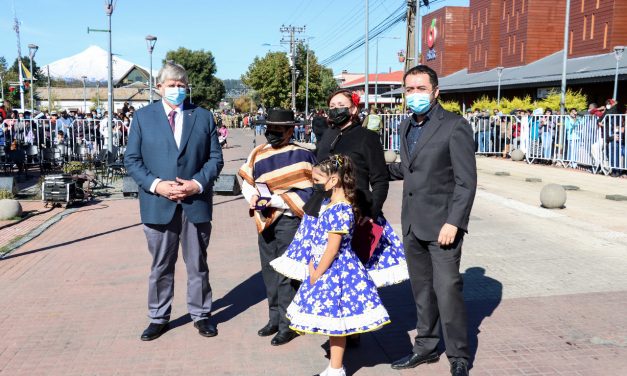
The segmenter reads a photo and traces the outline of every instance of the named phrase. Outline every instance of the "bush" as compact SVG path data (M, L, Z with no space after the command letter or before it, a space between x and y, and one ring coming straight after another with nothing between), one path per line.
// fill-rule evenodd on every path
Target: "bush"
M572 108L576 108L578 111L582 111L587 110L588 106L587 96L580 91L574 93L572 90L568 89L566 93L565 104L566 111ZM558 113L560 109L561 92L556 91L551 91L547 97L537 102L536 106L545 109L549 108L552 109L554 113Z
M14 199L15 197L11 191L3 189L0 189L0 199Z
M537 107L532 101L530 96L527 96L523 98L514 97L511 100L507 98L502 98L500 104L499 109L505 114L509 114L515 110L532 110Z
M471 108L474 112L474 109L479 109L477 110L482 111L486 110L491 112L493 109L497 108L497 104L495 99L488 98L488 97L484 95L472 103ZM503 100L501 100L501 103L503 103Z
M455 101L442 101L440 100L439 102L442 107L443 108L448 111L461 115L462 113L461 107L459 103Z

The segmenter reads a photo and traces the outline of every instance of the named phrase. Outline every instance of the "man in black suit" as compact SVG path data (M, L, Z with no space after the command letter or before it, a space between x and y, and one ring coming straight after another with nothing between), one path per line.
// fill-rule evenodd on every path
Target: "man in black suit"
M391 364L394 369L412 368L423 363L431 363L439 360L437 349L441 324L452 376L468 375L468 363L469 355L467 332L467 316L462 292L463 282L459 270L463 237L466 232L476 190L476 167L472 127L461 117L445 110L437 103L439 92L437 74L427 66L419 65L406 72L403 79L408 107L413 114L401 123L401 162L388 165L391 180L404 180L402 210L402 223L403 239L411 284L417 311L417 332L413 353Z

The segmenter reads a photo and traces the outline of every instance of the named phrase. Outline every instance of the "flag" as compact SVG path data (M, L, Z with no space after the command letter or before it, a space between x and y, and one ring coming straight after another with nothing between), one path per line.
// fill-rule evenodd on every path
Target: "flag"
M24 78L30 80L31 80L31 73L26 67L22 61L22 66L24 74Z

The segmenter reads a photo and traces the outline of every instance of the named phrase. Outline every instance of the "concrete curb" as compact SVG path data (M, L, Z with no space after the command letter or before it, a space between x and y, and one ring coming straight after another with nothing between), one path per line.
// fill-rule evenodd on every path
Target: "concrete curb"
M8 250L4 253L0 255L0 260L1 260L10 255L14 251L23 245L42 234L46 230L53 225L58 222L65 217L77 211L79 208L71 208L63 211L57 214L49 219L45 222L22 237L14 243L10 243L7 247Z

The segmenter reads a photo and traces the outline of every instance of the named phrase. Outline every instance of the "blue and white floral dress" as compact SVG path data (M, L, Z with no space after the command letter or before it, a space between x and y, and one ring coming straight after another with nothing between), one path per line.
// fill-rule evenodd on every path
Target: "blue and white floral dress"
M364 267L377 287L394 285L409 279L408 270L402 242L395 232L390 224L383 216L379 216L374 222L383 228L383 232L375 251ZM272 267L280 273L295 280L304 281L308 275L308 265L311 258L312 243L315 236L321 236L317 229L322 215L316 217L305 214L293 240L282 256L271 262ZM329 200L323 202L320 213L324 212Z
M316 282L311 285L307 268L301 285L293 301L287 309L287 316L291 322L290 328L298 332L322 334L332 336L343 336L375 330L390 322L389 316L378 295L377 287L360 261L351 248L354 218L351 206L348 202L339 202L326 206L318 218L312 217L304 219L305 225L300 227L299 232L285 254L270 264L282 273L287 265L293 265L287 275L292 277L303 276L302 271L295 272L302 264L306 267L309 259L313 260L314 266L317 267L327 246L329 233L337 233L343 235L339 250L333 263ZM310 248L299 253L292 245L299 242L302 248ZM288 252L293 257L286 261Z

